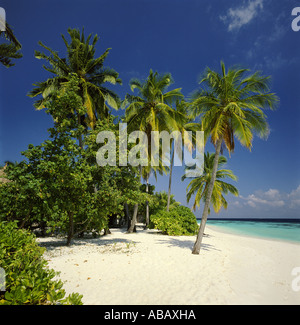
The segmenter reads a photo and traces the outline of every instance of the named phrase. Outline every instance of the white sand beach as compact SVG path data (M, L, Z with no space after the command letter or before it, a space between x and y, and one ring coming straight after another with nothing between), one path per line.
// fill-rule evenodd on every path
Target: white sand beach
M206 226L206 235L203 240L203 246L200 255L192 255L191 251L196 236L165 236L154 230L140 231L133 234L126 234L124 230L112 229L112 234L100 238L75 240L71 247L61 246L66 242L51 237L38 239L41 244L47 247L45 257L49 263L49 267L61 272L59 277L64 283L64 287L67 293L78 292L83 295L83 304L136 305L146 304L157 305L243 304L300 304L300 291L293 290L292 281L296 278L292 274L292 269L300 266L300 245L285 242L245 237L223 233Z

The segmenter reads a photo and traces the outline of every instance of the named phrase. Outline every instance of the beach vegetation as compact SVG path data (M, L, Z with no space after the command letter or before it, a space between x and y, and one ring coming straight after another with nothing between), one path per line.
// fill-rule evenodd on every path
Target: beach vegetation
M77 293L73 293L68 296L63 288L63 282L54 278L60 274L52 269L49 269L48 264L43 255L45 249L39 246L36 241L33 233L24 229L19 229L16 222L0 222L0 267L5 270L5 290L0 292L0 305L47 305L51 304L74 305L78 305L82 304L82 296Z
M156 192L152 195L150 203L150 211L151 215L156 214L162 210L167 210L168 212L167 207L169 203L169 209L171 209L180 205L180 202L177 202L172 194L169 197L169 193L166 193L166 191L159 191L161 192Z
M161 230L163 234L172 236L193 235L197 233L199 227L195 216L193 212L187 207L181 205L174 207L170 208L169 212L164 209L151 216L151 222L149 228Z

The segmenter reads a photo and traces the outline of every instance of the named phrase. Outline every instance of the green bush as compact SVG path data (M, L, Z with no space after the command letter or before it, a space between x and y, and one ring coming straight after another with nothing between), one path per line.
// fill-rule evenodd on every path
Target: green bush
M182 235L195 235L198 230L198 226L197 221L195 216L190 209L184 206L173 207L168 213L166 210L162 210L151 217L151 223L150 227L161 230L163 234L179 236Z
M61 280L52 280L58 273L51 269L47 268L47 261L43 258L44 248L38 246L34 235L28 231L21 229L17 229L17 222L0 222L0 267L4 269L5 273L5 291L0 292L0 304L13 305L20 305L27 304L31 305L52 304L82 304L81 300L82 296L77 293L74 293L65 298L65 290L62 288L63 284Z

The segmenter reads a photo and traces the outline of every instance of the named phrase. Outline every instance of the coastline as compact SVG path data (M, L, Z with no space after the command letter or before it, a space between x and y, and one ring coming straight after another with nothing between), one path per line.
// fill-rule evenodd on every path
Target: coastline
M219 232L223 234L227 234L235 236L239 236L248 238L252 238L257 239L271 241L286 243L288 243L300 246L300 242L295 240L287 240L287 239L264 236L255 235L251 233L243 233L243 231L235 230L231 230L230 228L226 228L221 226L207 224L205 229L209 228L214 231Z
M189 305L212 304L300 304L300 291L293 290L292 285L293 278L292 271L295 267L300 267L300 245L292 243L224 233L207 226L200 255L192 255L191 252L196 236L165 236L154 230L140 231L133 234L127 234L121 229L112 229L112 234L101 238L76 240L71 247L60 246L65 243L53 238L38 238L39 243L48 248L44 256L48 261L49 267L61 272L59 277L64 283L64 287L67 293L78 292L83 295L83 304L116 305Z

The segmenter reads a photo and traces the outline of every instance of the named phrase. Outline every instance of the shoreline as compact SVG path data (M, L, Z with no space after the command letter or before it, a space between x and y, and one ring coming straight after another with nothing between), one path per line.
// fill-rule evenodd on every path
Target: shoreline
M260 236L244 233L237 231L235 232L234 230L226 229L223 227L215 225L211 225L207 224L206 225L205 229L210 228L214 231L235 236L247 237L256 239L263 240L279 242L292 244L300 246L300 242L295 240L290 240L279 238L270 237L264 236Z
M77 239L71 247L61 246L61 242L54 238L39 238L38 241L48 248L44 255L48 261L49 267L61 272L59 277L64 283L64 287L67 293L78 292L83 295L83 304L110 305L190 305L213 304L296 304L300 304L300 291L293 290L292 283L294 278L291 274L293 268L300 266L300 245L286 242L222 233L207 226L200 255L191 254L192 248L195 241L195 236L165 236L154 230L139 231L133 234L126 234L122 229L111 229L113 234L94 239Z

